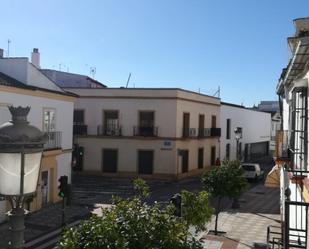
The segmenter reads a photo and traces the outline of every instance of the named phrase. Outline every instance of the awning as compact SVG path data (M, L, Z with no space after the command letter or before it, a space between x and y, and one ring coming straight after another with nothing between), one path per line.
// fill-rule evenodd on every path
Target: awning
M268 174L265 181L264 185L267 187L280 187L280 172L281 166L279 165L275 165L272 169Z

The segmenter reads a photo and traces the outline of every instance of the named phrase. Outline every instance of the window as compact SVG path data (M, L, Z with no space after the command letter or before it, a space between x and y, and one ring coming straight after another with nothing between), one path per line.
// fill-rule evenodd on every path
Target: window
M119 133L119 116L118 111L112 111L108 110L110 111L104 111L104 135L115 135Z
M141 174L152 174L153 172L153 160L154 154L152 150L139 150L138 153L138 173Z
M116 149L103 149L103 153L102 168L103 172L113 173L117 172L117 168L118 154L118 150Z
M226 139L230 139L231 129L231 120L229 119L225 120L227 121L226 126Z
M225 155L226 160L230 160L230 144L226 144L226 157Z
M46 132L50 132L55 131L56 128L55 109L44 109L43 112L43 130Z
M84 110L74 110L73 121L73 123L77 125L84 124Z
M204 164L204 148L199 148L198 151L198 168L201 169L203 168Z
M291 123L292 121L291 128L291 150L293 158L293 165L294 169L298 169L307 170L307 146L308 140L307 129L307 121L308 117L307 108L307 88L295 88L292 93L292 99L291 112L292 116Z

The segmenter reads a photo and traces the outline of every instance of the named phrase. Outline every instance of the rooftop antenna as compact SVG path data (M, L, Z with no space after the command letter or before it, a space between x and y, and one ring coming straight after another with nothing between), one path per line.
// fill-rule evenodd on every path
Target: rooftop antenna
M126 84L126 88L128 88L128 85L131 77L131 73L129 73L128 79Z
M95 78L96 71L96 67L90 67L90 74L93 79Z
M220 86L218 86L218 90L215 92L213 96L216 96L216 94L219 99L220 97L220 95L221 91Z
M7 57L9 57L9 52L11 40L9 39L7 40L8 46L7 53Z

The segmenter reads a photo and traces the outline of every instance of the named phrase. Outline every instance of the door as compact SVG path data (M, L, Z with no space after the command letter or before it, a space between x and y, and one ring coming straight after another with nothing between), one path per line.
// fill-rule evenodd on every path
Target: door
M152 174L153 172L153 151L149 150L142 150L138 151L138 173L141 174Z
M189 136L190 120L190 114L188 113L184 113L183 116L183 137L187 137Z
M203 168L204 162L204 148L199 148L198 151L198 168L201 169Z
M216 116L214 115L212 115L211 120L211 128L216 128Z
M102 168L103 172L109 173L113 173L117 172L117 167L118 155L118 151L115 149L103 149L103 153Z
M48 180L49 176L48 171L45 171L41 172L41 185L42 201L42 206L44 206L48 204L49 200L49 178Z
M213 146L211 148L211 165L215 165L216 157L216 148L217 147Z
M154 112L152 111L140 111L139 114L139 135L146 136L151 136L155 135L154 132L154 122L155 124L154 117Z
M199 136L202 136L204 133L204 124L205 116L202 114L200 114L199 117L199 128L198 132Z
M189 153L188 150L183 150L182 153L182 173L184 173L188 172L189 157Z

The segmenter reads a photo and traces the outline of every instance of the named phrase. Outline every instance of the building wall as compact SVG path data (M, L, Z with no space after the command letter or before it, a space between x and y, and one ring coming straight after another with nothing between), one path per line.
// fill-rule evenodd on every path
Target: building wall
M197 137L191 138L182 138L183 134L183 113L186 112L190 113L190 127L196 129L196 136L198 129L199 114L205 114L205 128L211 128L211 115L217 116L217 126L219 126L220 118L220 103L218 98L211 97L177 89L105 89L67 89L81 96L75 103L75 109L84 110L84 121L88 128L88 136L79 136L76 141L79 145L85 147L84 156L84 171L101 173L102 148L118 149L118 174L124 174L126 173L137 174L137 151L140 149L148 149L154 151L154 175L159 175L174 176L181 173L181 166L179 162L178 150L189 149L189 171L197 170L197 158L198 148L203 147L204 153L205 167L210 165L210 156L211 146L216 146L216 156L219 157L219 147L218 138L210 138L198 139ZM133 136L133 127L138 125L139 121L139 111L146 110L155 111L155 124L158 128L158 136L153 138L149 137L139 137ZM103 124L103 110L118 110L119 114L119 122L122 129L122 136L116 137L97 136L97 126ZM167 149L164 144L167 141L171 144Z
M236 159L236 140L234 130L237 127L242 127L242 138L238 141L242 143L242 150L244 150L246 144L251 144L265 142L270 142L271 124L271 114L232 106L223 104L221 106L221 114L220 112L221 119L220 124L221 128L220 149L220 157L222 161L226 156L226 144L230 143L230 159L232 160ZM227 119L231 119L230 139L226 139L227 127Z
M139 111L148 110L155 112L155 124L158 128L159 136L166 137L174 137L176 132L175 130L176 124L176 102L173 100L147 99L109 99L89 99L81 98L76 101L75 109L84 109L85 122L88 126L88 134L92 135L96 135L98 125L103 125L103 110L119 110L119 121L122 128L122 134L125 136L133 136L133 127L138 125Z
M199 117L200 113L205 115L204 127L207 128L211 128L211 121L212 115L216 116L217 122L217 127L219 127L220 123L220 106L217 104L206 104L186 101L184 100L177 100L177 118L176 116L177 124L177 137L182 137L183 121L183 114L186 113L190 113L190 128L195 128L198 133L199 121Z
M189 163L188 171L198 170L198 148L204 148L204 168L209 167L210 163L211 147L216 146L217 157L219 154L219 144L217 138L202 139L178 140L148 139L133 139L127 138L117 139L102 137L79 137L76 141L79 145L84 147L84 164L83 171L99 174L103 173L102 170L102 149L118 149L118 161L117 174L121 175L133 175L138 173L138 150L154 150L154 161L153 176L174 177L181 174L181 157L177 154L178 150L189 150ZM172 144L167 147L163 143L168 141Z
M28 115L28 120L30 124L35 126L42 130L43 128L43 108L52 108L56 110L56 131L61 131L62 133L61 145L62 149L60 150L55 150L44 152L42 160L38 189L37 190L37 196L31 204L31 209L32 211L40 209L42 205L41 176L42 172L47 171L49 172L49 202L55 202L59 200L57 196L58 179L61 174L71 175L71 158L72 140L73 108L74 104L71 97L66 100L60 100L56 98L47 98L43 95L41 96L32 96L32 91L9 87L0 86L0 124L4 123L11 119L11 116L7 107L7 105L22 106L30 106L31 109ZM7 216L3 214L3 210L6 210L11 207L4 201L0 201L0 222L4 220ZM40 95L38 92L36 95Z

